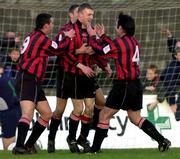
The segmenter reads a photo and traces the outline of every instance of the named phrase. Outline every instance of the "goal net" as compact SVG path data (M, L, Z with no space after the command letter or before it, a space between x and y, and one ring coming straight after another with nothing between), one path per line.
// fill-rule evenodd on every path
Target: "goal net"
M163 70L172 59L172 57L168 50L167 43L167 37L164 32L163 34L160 28L165 28L169 29L174 37L180 37L180 4L178 0L163 0L159 1L149 0L133 0L135 1L127 0L105 0L101 1L95 0L89 0L85 2L89 2L95 9L94 24L99 23L104 23L108 36L109 34L113 39L116 35L115 28L115 24L118 14L122 11L131 15L135 18L136 24L136 35L135 35L140 42L142 49L141 61L140 66L142 74L141 77L144 81L146 74L147 68L151 65L156 65L159 73ZM79 4L85 1L79 0L74 1L68 0L64 1L60 0L59 1L55 0L33 0L0 0L0 32L1 40L0 47L1 51L0 53L1 61L5 61L8 66L12 68L12 61L8 59L13 48L16 47L18 50L20 45L26 34L32 30L34 26L34 19L38 13L45 12L51 13L55 18L55 27L53 31L50 36L52 39L57 33L59 27L65 24L68 20L68 16L67 11L70 6L71 5L76 3ZM56 83L56 66L55 61L56 57L51 57L49 60L49 64L43 86L46 88L48 95L55 95ZM104 92L107 95L112 85L112 81L115 76L114 64L113 60L110 60L111 66L113 70L113 75L111 78L107 78L104 72L100 73L98 77L98 81ZM16 37L17 42L17 46L10 44L9 40L3 41L3 37L12 38Z
M154 85L154 83L146 79L147 71L151 67L149 74L150 77L156 67L159 75L160 75L167 65L173 61L172 54L169 52L167 44L167 34L169 34L168 29L174 37L179 38L180 36L180 0L0 0L0 64L2 63L6 65L6 73L13 78L16 78L16 61L19 56L18 52L21 44L26 34L30 32L34 27L34 20L37 14L44 12L52 14L55 18L55 24L53 32L48 36L52 39L56 36L60 27L67 23L69 19L67 11L72 4L80 4L84 2L90 3L95 10L93 24L99 23L103 23L106 29L107 34L112 38L116 37L115 25L118 14L122 11L130 15L135 19L136 25L136 29L135 36L139 41L142 48L142 52L140 66L142 83L148 87ZM130 123L126 113L120 110L112 119L110 125L110 129L108 133L108 137L104 145L108 148L135 148L139 147L143 148L147 147L157 147L156 143L149 139L149 137ZM163 135L167 136L172 142L172 146L179 146L178 138L180 129L179 127L179 123L175 122L174 114L165 100L163 104L159 104L153 111L146 110L146 106L150 101L154 101L156 97L152 99L144 95L143 98L143 103L142 116L148 118L160 131L163 130ZM48 100L53 111L54 110L56 101L55 97L56 93L56 57L54 56L49 58L49 63L43 85L45 89ZM110 64L113 71L113 74L111 78L106 77L106 72L100 72L97 78L99 84L106 96L112 87L112 83L116 73L113 59L110 59ZM67 119L68 119L71 109L72 104L68 103L68 108L64 114L60 128L61 132L58 131L57 136L57 144L60 144L55 148L62 148L62 143L66 149L67 148L67 144L62 136L66 136L68 129ZM178 101L179 78L180 72L178 66L174 73L173 78L170 78L165 82L171 84L167 87L170 91L170 95L175 96L176 102L180 105ZM45 129L46 132L42 134L41 139L43 146L47 147L47 139L48 133ZM163 92L165 86L164 82L156 92L150 91L146 93L158 93ZM169 129L172 131L165 131ZM169 71L172 68L168 68Z

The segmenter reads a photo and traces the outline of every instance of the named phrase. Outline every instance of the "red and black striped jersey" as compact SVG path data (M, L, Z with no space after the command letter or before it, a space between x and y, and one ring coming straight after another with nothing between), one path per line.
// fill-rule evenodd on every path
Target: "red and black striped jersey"
M71 41L69 45L69 46L68 50L64 57L64 63L63 61L64 69L67 72L69 72L82 75L83 73L80 69L76 67L77 62L78 63L81 63L85 65L86 66L92 67L92 65L96 63L97 64L102 68L103 66L103 68L107 66L107 60L103 59L105 58L97 55L80 54L76 55L75 53L76 49L78 49L84 44L82 43L87 43L88 46L89 42L89 36L87 32L87 30L82 28L82 25L80 21L77 21L77 22L73 24L73 28L75 31L75 36Z
M120 37L115 38L117 39L112 40L105 35L104 35L100 38L103 40L104 44L102 44L98 43L95 36L92 36L90 39L90 45L93 46L97 46L94 48L96 53L102 54L103 53L105 55L101 55L109 58L113 58L115 59L116 77L117 79L122 80L134 80L140 77L139 61L139 56L141 53L141 49L139 44L135 37L131 36L126 36L126 35L120 38Z
M69 42L69 38L67 38L64 34L65 31L68 31L72 29L73 27L73 25L71 21L68 22L68 23L64 25L60 28L58 33L56 37L55 38L56 43L59 45L59 44L62 45L64 45L61 43L63 43L67 44ZM57 58L56 62L59 66L63 67L64 63L63 65L64 61L64 56L57 56ZM68 46L65 51L64 49L64 51L66 54L68 50Z
M46 70L48 62L48 56L53 55L59 55L63 53L63 50L61 53L61 46L62 48L65 46L61 45L58 46L56 42L52 41L42 32L38 30L34 30L26 37L21 47L21 53L22 55L19 62L18 67L21 70L23 70L35 75L38 79L42 79L44 77Z

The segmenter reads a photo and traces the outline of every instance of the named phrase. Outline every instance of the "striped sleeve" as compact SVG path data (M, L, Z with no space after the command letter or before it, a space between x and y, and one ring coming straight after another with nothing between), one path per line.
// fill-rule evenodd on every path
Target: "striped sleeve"
M96 37L97 36L92 36L90 39L90 44L97 55L98 54L105 56L103 57L111 58L115 58L116 60L117 56L117 49L115 45L114 44L114 40L111 40L108 36L104 35L102 37L101 35L101 40L97 40Z

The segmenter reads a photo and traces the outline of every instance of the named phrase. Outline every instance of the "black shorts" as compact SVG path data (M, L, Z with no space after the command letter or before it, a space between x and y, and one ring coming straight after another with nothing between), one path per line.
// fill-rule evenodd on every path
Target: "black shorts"
M81 76L77 75L76 77L77 81L77 94L83 98L94 98L96 93L95 90L96 92L95 83L95 79L93 78L89 78L86 76L85 75Z
M57 91L57 97L64 99L70 98L75 99L92 98L96 97L95 96L95 91L94 78L89 78L85 76L77 75L71 73L65 72L63 72L62 75L59 76L60 81L58 81L59 85L58 83L57 89L60 89L58 90Z
M29 72L22 71L18 73L18 75L16 85L16 89L17 93L20 98L20 101L27 100L31 101L37 104L38 101L43 101L47 100L45 96L45 94L42 88L39 80L37 80L37 79L34 75L27 73Z
M56 96L63 99L68 99L68 96L70 95L66 94L68 92L64 90L68 88L65 88L64 83L65 79L65 75L66 75L64 71L63 67L58 66L57 71L57 81L56 92Z
M100 88L100 87L97 81L97 78L95 81L95 85L94 83L95 87L94 85L95 89L96 90Z
M142 108L143 88L140 80L138 78L137 80L131 81L126 81L114 80L112 89L109 94L107 98L106 103L105 105L110 108L117 109L117 110L121 109L126 110L130 109L135 111L138 110L142 109Z

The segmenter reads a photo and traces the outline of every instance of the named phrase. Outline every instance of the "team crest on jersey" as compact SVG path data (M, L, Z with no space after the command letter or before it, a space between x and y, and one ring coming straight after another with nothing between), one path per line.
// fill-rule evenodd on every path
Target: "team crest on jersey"
M56 42L54 41L53 40L51 46L56 49L58 48L58 46Z
M59 43L62 39L62 34L60 34L59 37L58 41L59 39Z
M106 55L110 50L110 45L105 46L103 49L103 51Z

